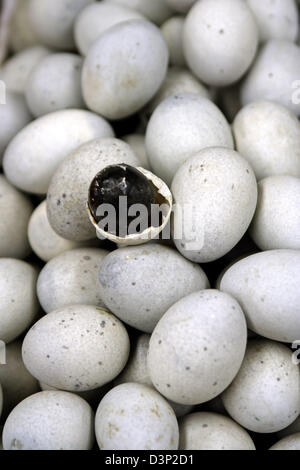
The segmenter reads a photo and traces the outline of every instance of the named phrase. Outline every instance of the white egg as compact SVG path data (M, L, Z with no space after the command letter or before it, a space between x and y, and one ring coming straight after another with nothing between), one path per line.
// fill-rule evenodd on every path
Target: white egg
M105 257L109 253L105 250L94 248L78 248L73 250L65 251L48 262L41 271L38 278L37 287L37 293L41 306L46 313L72 305L91 305L104 307L104 303L99 294L98 283L98 277L100 269Z
M220 415L216 413L206 412L199 412L185 416L181 421L179 429L180 435L180 441L179 448L182 450L242 450L255 450L255 446L249 434L240 426L231 419L225 416Z
M257 185L255 176L248 162L238 153L230 149L218 147L212 147L203 150L188 159L178 170L173 180L172 188L175 204L173 224L173 238L177 248L184 256L195 262L211 262L227 254L242 238L249 226L255 211L257 200Z
M289 348L276 342L261 339L249 341L242 366L236 378L222 396L226 410L235 421L245 428L258 433L268 433L277 432L291 424L298 416L300 412L300 380L299 367L292 362L292 354Z
M26 84L29 76L33 68L44 58L51 53L51 50L38 45L27 48L12 56L0 67L0 78L5 84L7 90L22 94L25 92Z
M207 147L219 146L233 148L234 144L230 127L220 110L209 100L199 94L189 93L181 93L169 97L160 103L152 115L147 128L146 137L146 148L150 164L154 172L168 184L170 184L176 172L183 163L191 156L195 153Z
M300 450L300 433L296 433L282 439L272 446L269 450L273 450L290 451Z
M108 308L124 322L141 331L151 333L159 320L170 307L181 298L191 293L209 287L208 279L200 267L188 261L172 248L156 244L142 246L121 248L110 253L104 260L100 269L98 289L101 297Z
M34 68L30 74L26 86L25 94L28 106L34 116L39 117L52 112L72 108L83 108L85 107L81 91L81 73L83 61L79 55L67 53L59 53L49 55L40 61Z
M47 0L30 0L29 5L29 14L31 27L35 35L41 43L57 49L68 50L73 50L75 46L73 34L73 27L75 19L82 9L93 2L95 0L51 0L50 2Z
M300 115L299 85L300 67L300 47L289 41L285 40L276 40L274 39L267 42L260 50L252 67L241 87L241 98L244 106L254 101L261 100L267 100L274 101L287 107L298 116Z
M239 80L246 72L254 59L258 43L258 29L253 15L251 11L243 0L202 0L194 5L189 12L185 21L183 40L185 57L190 68L203 82L213 86L227 86Z
M126 330L120 321L111 314L99 307L83 305L76 305L63 308L50 313L39 320L29 331L24 339L22 352L25 365L31 374L40 381L59 389L71 391L84 391L98 388L114 379L123 369L127 361L129 353L129 339Z
M233 125L233 132L237 149L249 162L252 166L258 180L273 175L281 175L300 176L300 124L296 116L287 108L277 103L268 101L255 101L241 109L235 118Z
M296 41L298 34L298 10L295 0L281 0L271 1L251 0L247 0L247 4L253 13L259 29L261 43L270 39L285 39L291 41Z
M94 442L94 433L93 429L94 415L90 406L81 398L71 393L59 391L43 391L30 396L17 405L11 413L6 421L3 432L3 446L5 450L90 450Z
M49 221L56 233L65 238L75 241L82 241L92 239L96 237L96 231L89 219L87 208L88 195L90 185L97 174L107 166L121 163L125 163L137 167L140 163L138 158L128 144L118 139L107 138L90 141L74 150L59 166L52 179L49 187L47 199L47 210Z
M300 321L299 317L300 299L299 283L300 279L300 251L292 250L271 250L249 256L233 264L224 274L220 282L220 289L234 296L243 308L249 328L261 336L283 342L292 342L300 339Z
M104 1L100 3L93 3L82 10L75 20L74 30L75 42L80 52L83 56L87 55L89 50L92 45L98 38L101 34L111 27L119 23L133 19L143 19L143 16L135 10L121 4Z
M3 154L7 146L12 138L24 127L31 121L32 117L28 108L25 100L23 96L19 94L12 92L7 91L6 94L5 101L6 101L5 105L0 105L0 119L1 123L0 134L0 165L1 167Z
M0 339L6 343L13 341L29 327L35 321L39 311L39 304L36 295L36 283L38 274L36 269L28 263L20 260L9 258L0 258Z
M2 174L0 174L0 231L1 235L0 240L0 257L25 258L29 255L31 251L27 235L27 229L30 217L34 208L33 204L27 196L23 194L10 184Z
M111 390L102 400L97 410L95 425L97 442L101 450L177 450L178 446L178 425L174 411L164 398L157 392L151 388L140 384L130 383L120 385Z
M38 382L26 369L22 359L22 342L18 340L6 345L5 350L5 364L1 364L0 369L0 383L2 387L4 399L4 404L3 408L2 419L5 419L14 407L23 400L29 396L40 391Z
M182 16L174 16L167 20L161 27L161 31L165 39L168 46L169 52L169 61L171 65L180 66L184 66L186 62L185 59L183 49L183 31L185 18Z
M300 250L300 179L292 176L271 176L260 181L258 185L258 203L255 215L250 228L250 234L255 243L261 250L282 249L289 249Z
M99 37L90 48L84 63L82 75L82 85L83 95L88 108L111 120L124 118L133 114L138 111L151 100L161 85L166 75L168 62L168 49L160 30L150 22L143 20L132 20L122 22L110 28Z
M219 395L232 381L236 375L242 363L246 347L247 335L246 322L242 310L233 297L216 290L205 290L191 294L175 303L165 314L157 325L151 337L148 358L148 366L151 380L160 393L169 399L182 404L198 404L203 403Z
M24 127L12 140L8 146L4 155L3 162L4 171L9 181L17 187L25 191L37 194L46 194L50 181L55 171L59 165L68 154L82 144L96 138L113 137L113 131L109 123L101 117L87 111L74 109L58 111L41 117Z

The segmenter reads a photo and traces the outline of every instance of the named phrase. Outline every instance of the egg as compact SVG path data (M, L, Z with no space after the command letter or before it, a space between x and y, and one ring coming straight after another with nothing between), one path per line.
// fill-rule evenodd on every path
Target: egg
M29 15L29 8L30 0L22 0L21 2L17 2L14 9L12 16L11 22L10 41L10 45L12 49L15 53L27 48L34 46L38 44L38 40L36 36L31 27Z
M0 369L0 383L2 387L4 399L4 403L2 415L2 419L5 419L15 406L27 397L40 391L38 382L26 369L22 359L22 340L17 340L6 345L5 350L5 364L1 364Z
M93 0L72 0L71 2L68 0L51 0L50 2L47 0L30 0L29 7L29 12L30 24L33 32L41 43L56 49L61 49L66 51L75 49L73 33L73 27L76 17L82 9L93 2Z
M202 268L190 262L173 249L159 244L148 244L141 247L133 247L119 248L108 255L104 260L100 269L98 289L101 297L108 308L124 322L141 331L151 333L159 320L173 304L190 293L209 287L209 282Z
M296 433L282 439L272 446L269 450L273 450L290 451L300 450L300 433Z
M90 141L73 151L61 164L55 173L50 184L47 197L47 212L50 224L57 234L67 239L74 241L82 241L92 239L96 237L96 231L89 219L87 207L89 188L95 176L106 167L115 164L126 163L133 166L138 166L140 162L138 158L128 144L118 139L107 138Z
M272 39L285 39L294 42L296 41L298 34L298 10L295 0L281 0L265 2L258 0L247 0L247 4L253 13L259 29L260 41L263 42Z
M18 188L24 191L36 194L46 194L50 181L58 166L69 153L84 143L96 138L112 137L114 133L110 125L101 117L87 111L73 109L71 110L63 110L48 114L39 118L26 126L13 138L6 150L3 160L3 166L5 174L8 180Z
M212 86L227 86L239 80L249 68L255 56L258 43L258 29L253 14L244 1L240 0L204 0L196 2L189 12L184 25L183 42L185 58L190 68L203 82Z
M101 401L96 413L95 427L96 431L96 439L101 450L176 450L178 447L178 425L175 414L171 407L161 395L153 389L141 384L130 383L120 385L111 390Z
M25 94L28 106L34 116L39 117L52 112L72 108L83 108L85 107L81 91L81 71L83 61L81 57L75 54L65 53L59 53L55 54L51 54L40 61L34 68L30 74L26 85Z
M299 318L300 294L299 290L300 274L300 251L292 250L271 250L265 252L254 254L234 263L224 274L220 282L220 290L232 295L238 300L244 311L249 328L261 336L283 342L292 342L300 338L300 322Z
M129 353L129 339L126 330L120 321L111 314L99 307L86 305L73 305L52 312L40 319L29 331L24 339L22 352L25 365L31 374L40 381L59 389L70 391L84 391L98 388L114 379L123 369L127 361Z
M46 263L63 252L78 247L78 243L67 240L61 237L52 229L47 216L47 211L46 200L44 200L34 210L30 218L28 226L28 237L30 245L35 254L43 261Z
M257 198L257 185L254 173L249 164L240 154L230 149L218 147L212 147L202 150L191 157L179 168L172 182L172 191L175 203L173 222L173 238L176 246L183 256L195 262L211 262L227 254L241 239L249 227L256 208Z
M165 0L164 1L160 0L107 0L109 3L114 4L122 5L135 10L141 14L147 17L150 21L155 23L159 25L172 15L173 11L171 8L169 8Z
M41 306L46 313L72 305L92 305L104 307L98 288L98 272L108 252L105 250L94 248L79 248L66 251L55 257L46 264L39 274L37 285L37 293Z
M185 59L183 49L183 31L185 18L181 16L174 16L167 20L161 27L161 31L165 39L168 46L169 52L169 61L171 65L180 66L185 66Z
M289 348L277 342L261 339L249 341L245 357L242 366L233 382L222 395L223 402L227 411L236 422L250 431L261 433L271 433L280 431L289 425L300 415L300 394L299 367L292 362L292 354Z
M159 104L153 113L149 122L146 133L146 148L150 164L154 172L168 184L171 184L173 178L176 172L185 161L195 153L207 147L219 146L233 148L233 140L230 127L222 113L212 102L199 94L189 93L181 93L167 98Z
M258 204L255 215L250 228L250 234L255 243L261 250L284 249L289 249L300 250L300 235L299 231L300 223L300 179L292 176L271 176L261 180L258 185Z
M8 343L14 340L21 334L35 321L39 311L39 304L36 295L36 283L38 274L36 269L28 263L20 260L9 258L0 258L0 340Z
M3 431L3 446L5 450L90 450L94 442L94 435L93 426L94 416L91 407L81 398L71 393L59 391L44 391L30 396L17 405L11 413L6 421Z
M29 47L10 57L0 68L0 79L5 83L7 90L18 93L23 94L25 91L27 81L30 74L35 65L44 58L51 53L51 50L45 47L38 45Z
M163 396L178 403L192 405L206 402L219 395L232 381L238 372L243 360L246 346L247 336L246 322L241 308L234 298L217 290L204 290L188 295L171 306L158 323L151 336L148 358L148 367L151 379L154 385Z
M95 41L89 50L83 66L82 79L82 90L85 101L89 109L102 115L108 119L115 120L127 117L135 113L151 100L160 87L166 75L168 62L168 49L160 30L153 24L145 20L131 20L117 24L106 31Z
M143 19L144 17L138 11L121 4L104 1L100 3L93 3L82 10L77 17L75 22L74 29L75 42L80 52L83 56L87 55L89 50L92 45L98 38L101 34L111 27L119 23L133 19Z
M125 383L139 383L154 388L151 380L147 366L147 358L150 340L150 335L144 334L140 334L133 343L131 349L131 353L127 364L125 368L114 382L115 385L119 385ZM184 416L193 410L193 406L189 405L184 405L176 403L170 400L167 400L173 409L178 418Z
M299 87L298 82L300 74L300 48L291 41L273 39L266 42L260 50L250 71L243 83L241 87L241 99L244 106L254 101L261 100L268 100L273 101L287 107L298 116L300 115Z
M251 103L240 110L233 123L233 132L237 149L249 162L252 166L258 180L269 176L280 175L300 176L300 153L298 149L300 145L300 124L296 116L286 107L274 102L261 100Z
M5 257L18 258L22 259L27 257L30 253L31 249L28 241L27 232L28 223L34 208L33 204L27 196L23 194L10 184L4 176L0 173L0 231L1 235L0 240L0 257Z
M216 413L206 412L197 412L186 416L182 419L179 427L180 435L180 441L179 448L182 450L237 450L255 450L255 446L249 434L240 426L231 419L225 416L220 415Z
M26 104L24 97L20 94L15 93L7 91L6 94L6 101L5 105L0 105L0 119L1 123L0 136L0 166L1 166L3 154L7 146L12 138L24 127L30 122L32 118L29 110Z

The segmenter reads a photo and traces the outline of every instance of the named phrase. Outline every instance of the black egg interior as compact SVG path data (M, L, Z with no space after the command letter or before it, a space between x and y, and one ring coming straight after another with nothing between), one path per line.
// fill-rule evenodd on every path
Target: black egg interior
M115 208L116 218L115 230L111 231L109 226L101 227L107 232L113 233L118 236L124 237L130 234L130 230L129 226L136 216L129 216L128 212L133 205L138 204L142 204L145 209L142 213L142 220L141 227L151 227L151 205L155 203L155 189L152 183L140 171L133 167L125 164L107 166L105 169L96 175L90 186L89 193L89 207L95 221L99 224L105 219L106 215L99 215L99 207L104 204L109 204ZM127 196L126 204L120 202L121 196Z

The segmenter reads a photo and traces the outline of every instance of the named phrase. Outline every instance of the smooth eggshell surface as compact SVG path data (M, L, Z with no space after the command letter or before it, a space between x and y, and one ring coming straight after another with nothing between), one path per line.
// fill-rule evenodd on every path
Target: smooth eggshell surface
M179 449L184 450L255 450L254 444L248 433L240 426L228 417L220 415L216 413L206 412L197 412L189 415L183 418L180 424L180 440Z
M256 208L257 198L257 185L254 173L249 164L240 154L230 149L218 147L213 147L205 149L191 157L179 168L172 182L172 188L175 204L173 223L173 238L177 248L183 256L195 262L211 262L227 254L241 239L249 227Z
M160 394L151 388L140 384L130 383L120 385L111 390L102 400L97 410L95 426L98 445L103 450L177 450L178 446L178 425L175 414L172 408Z
M145 332L151 333L158 322L171 305L183 297L193 292L210 287L208 280L201 267L188 261L177 252L171 248L156 244L150 244L142 247L133 247L121 248L109 254L104 260L100 270L98 291L106 306L119 318L131 326Z
M293 422L298 416L300 412L300 381L299 366L292 363L292 354L289 348L276 342L261 339L248 342L246 354L241 368L236 378L222 396L226 410L235 421L245 428L258 433L271 433L280 431Z
M71 391L83 391L98 388L112 380L121 372L127 361L129 353L129 339L126 330L120 321L112 315L99 307L82 305L74 305L52 312L40 319L28 332L23 343L23 360L30 373L40 381L60 389Z
M246 347L247 335L246 322L242 311L235 299L216 290L205 290L191 294L175 303L166 313L158 323L151 337L148 358L148 364L151 380L160 393L169 399L182 404L198 404L206 402L220 394L229 385L236 375L242 363Z
M83 95L88 108L111 120L124 118L135 113L151 100L161 85L166 75L168 62L168 49L165 41L159 29L150 22L143 20L130 20L118 24L105 31L94 43L91 47L84 63L82 75L82 85Z
M98 279L99 271L106 255L110 253L105 250L94 248L77 248L63 253L54 258L46 264L40 273L37 284L37 292L41 305L46 313L72 305L76 305L80 304L104 307L104 303L99 294L98 285Z
M50 181L58 166L70 152L84 143L96 138L113 137L113 131L109 123L101 117L87 111L74 109L54 112L41 117L29 124L18 133L8 146L4 155L3 164L4 171L8 180L18 188L31 193L40 194L46 194Z
M32 395L17 405L9 416L5 424L3 432L3 445L5 450L91 450L94 440L94 433L93 428L94 416L91 407L81 398L72 393L57 391L45 391Z
M292 250L271 250L249 256L237 262L226 271L220 282L220 290L231 294L238 300L244 311L249 328L260 335L274 340L290 343L300 338L300 320L299 316L300 296L299 284L300 280L300 251Z
M270 448L269 450L279 450L283 451L300 450L300 433L296 433L289 436L279 441Z

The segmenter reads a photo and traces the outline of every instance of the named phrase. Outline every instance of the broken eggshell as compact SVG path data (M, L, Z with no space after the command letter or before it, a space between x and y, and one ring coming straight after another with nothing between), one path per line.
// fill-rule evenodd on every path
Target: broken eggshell
M87 204L87 208L90 220L95 228L96 229L97 237L101 239L107 239L122 246L140 245L156 238L163 230L166 226L170 218L171 212L172 212L173 200L171 192L167 185L159 178L148 170L140 167L134 168L124 164L116 165L115 167L119 166L121 170L124 170L130 168L139 172L146 178L153 188L154 199L156 204L159 204L162 209L162 220L159 226L153 226L152 224L145 230L140 233L135 233L124 236L120 236L115 233L106 231L100 226L95 217L95 214L91 206L91 189L96 180L99 180L104 171L107 171L107 168L96 175L89 189L89 198ZM137 198L136 203L139 204L140 202ZM114 166L111 167L113 170Z

